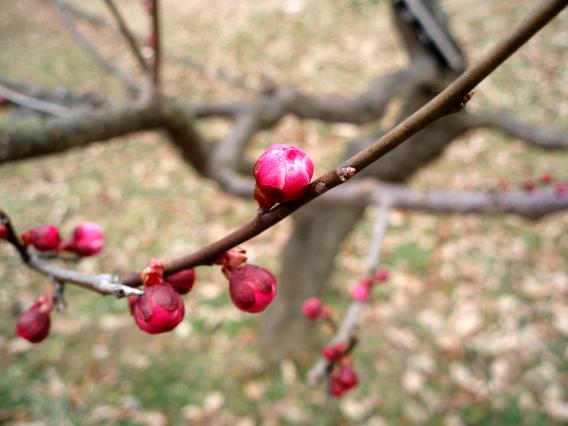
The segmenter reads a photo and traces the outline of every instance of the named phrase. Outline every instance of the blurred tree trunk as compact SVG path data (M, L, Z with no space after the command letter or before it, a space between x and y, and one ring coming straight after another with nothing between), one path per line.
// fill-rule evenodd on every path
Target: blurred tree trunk
M298 355L310 349L308 342L314 342L311 335L314 330L301 315L301 305L304 299L311 296L322 296L333 269L335 258L343 241L349 234L365 211L361 208L346 209L342 208L334 209L308 206L294 215L294 228L283 251L279 287L279 295L265 316L261 329L261 344L267 356L273 359ZM364 175L391 182L399 182L407 180L419 169L440 156L448 145L467 130L462 119L463 114L458 113L444 118L416 135L365 170ZM416 89L405 96L404 105L397 121L401 121L430 100L447 81L449 74L441 71L431 84ZM401 21L397 20L397 27L412 61L422 61L427 64L435 60L420 44ZM361 146L376 141L377 134L351 142L345 157L358 150ZM430 7L437 7L437 0L429 0ZM438 14L439 18L444 26L443 15Z

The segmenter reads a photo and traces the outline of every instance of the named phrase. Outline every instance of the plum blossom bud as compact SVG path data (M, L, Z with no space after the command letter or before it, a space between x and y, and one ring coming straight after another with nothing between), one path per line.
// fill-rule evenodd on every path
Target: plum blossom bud
M522 184L522 188L525 192L529 193L533 193L535 191L536 187L535 183L531 181L527 181Z
M278 144L274 144L267 149L259 158L254 167L254 175L258 190L265 199L273 203L290 201L299 198L305 193L313 175L314 168L313 163L309 156L297 147L288 145Z
M74 228L71 238L63 243L62 248L65 250L73 252L81 256L92 256L101 252L104 248L104 233L101 227L97 223L86 221L84 221Z
M333 372L330 379L329 392L332 396L339 397L343 395L346 392L354 388L358 385L358 377L352 367L351 362L342 362L338 369Z
M368 300L370 293L370 286L365 282L361 282L357 284L351 289L351 295L354 300L360 302L365 302Z
M183 302L180 295L169 285L164 282L144 287L144 295L140 296L129 296L129 304L135 320L140 329L150 334L156 334L170 331L176 327L184 318L185 310Z
M25 231L21 236L22 240L25 245L32 245L39 251L53 251L58 249L61 243L61 239L59 231L57 227L53 225L46 225Z
M190 268L173 274L166 277L165 280L179 295L184 295L190 292L195 282L196 277L195 268Z
M376 283L383 283L389 280L390 276L390 275L389 271L385 268L379 268L375 273L373 277L373 281Z
M32 343L38 343L45 339L49 333L50 327L50 313L52 309L52 304L51 300L41 296L29 309L19 315L16 325L16 334Z
M272 301L276 295L277 283L273 275L265 269L254 265L244 264L242 266L229 270L229 286L230 296L234 304L240 309L246 312L253 313L257 313L263 311Z
M557 197L561 197L565 196L568 192L568 183L561 183L559 182L554 185L554 190L555 194Z
M163 265L160 261L153 260L147 268L145 268L141 275L142 279L145 284L144 295L140 296L130 296L128 300L130 310L134 317L136 323L140 329L150 334L156 334L171 331L183 320L185 312L185 308L180 295L168 284L162 279L163 275Z
M310 297L305 300L302 305L302 313L307 319L314 320L320 319L322 317L323 305L320 299L316 297Z
M540 178L540 179L543 184L549 184L551 183L553 179L551 173L547 171L543 172Z
M345 354L347 350L347 345L344 343L338 343L336 344L329 345L323 348L322 355L330 362L336 362L340 360Z
M8 230L5 224L0 223L0 239L6 239L8 236Z

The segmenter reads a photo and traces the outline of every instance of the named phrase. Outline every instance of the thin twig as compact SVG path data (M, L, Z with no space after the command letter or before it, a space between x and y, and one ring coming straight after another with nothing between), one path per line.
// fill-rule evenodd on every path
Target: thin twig
M15 104L30 110L39 112L60 117L67 115L69 111L66 107L22 94L0 84L0 96Z
M152 94L154 98L160 96L161 84L161 36L159 0L152 0L151 23L152 57L150 73L152 88Z
M388 200L379 205L371 240L371 244L369 250L367 258L367 277L371 277L375 272L380 262L381 249L388 218L389 206ZM358 323L361 314L367 302L354 300L349 306L336 334L331 340L330 344L345 343L349 343L349 347L352 348L357 340L353 333ZM307 374L308 381L311 385L315 385L324 377L331 367L332 363L322 356Z
M115 4L113 0L103 0L117 24L120 33L123 37L128 45L131 51L139 66L143 72L148 72L148 65L146 61L142 55L135 37L129 28L127 24L119 10Z
M76 25L70 12L67 7L67 4L60 0L50 0L53 5L59 10L63 18L65 24L71 32L79 44L103 69L117 77L128 91L133 94L139 93L140 89L133 79L128 75L126 71L119 66L108 61L101 55L97 49L81 32Z

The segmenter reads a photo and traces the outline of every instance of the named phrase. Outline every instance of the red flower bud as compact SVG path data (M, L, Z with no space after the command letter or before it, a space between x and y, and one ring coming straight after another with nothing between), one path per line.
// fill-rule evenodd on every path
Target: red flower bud
M353 287L351 290L351 295L354 300L361 302L365 302L368 300L370 293L370 286L365 282L361 282Z
M358 377L352 367L348 365L341 365L337 374L337 378L342 384L346 391L347 390L351 389L357 386L358 382Z
M8 235L8 230L5 224L0 224L0 239L6 239Z
M329 394L335 397L341 397L346 391L346 390L341 382L336 377L335 379L332 375L332 378L329 385Z
M32 245L39 251L50 251L57 250L61 243L61 239L59 231L57 227L53 225L47 225L25 231L21 236L22 240L25 245Z
M329 361L333 363L339 361L345 354L347 349L347 345L343 343L336 343L338 344L331 345L324 347L322 353L325 358Z
M186 294L190 292L195 282L196 276L195 269L190 268L168 276L165 279L166 283L170 284L175 291L179 294L182 295Z
M21 337L33 343L38 343L45 339L49 333L50 327L50 314L52 307L52 301L41 296L29 309L19 315L16 325L16 333Z
M386 282L390 278L390 274L388 270L384 268L379 268L375 273L373 279L375 282L382 283Z
M97 223L85 221L75 227L71 238L63 243L62 248L65 250L71 251L81 256L92 256L101 252L104 248L104 234L101 227Z
M525 192L530 193L534 192L535 188L536 190L536 186L533 182L529 181L526 181L528 182L523 183L522 187Z
M312 320L316 320L322 317L323 305L320 299L316 297L310 297L303 302L302 309L303 315L308 319Z
M240 309L246 312L253 313L257 313L263 311L272 301L276 294L277 282L273 275L265 269L257 266L246 264L239 267L229 270L229 286L230 296L234 304Z
M254 174L258 190L265 199L273 203L290 201L300 197L305 193L313 175L314 168L313 163L309 156L298 148L293 146L279 144L275 144L268 148L259 158L254 167ZM262 207L263 207L257 196L254 196Z
M129 296L129 306L136 322L140 329L150 334L156 334L170 331L176 327L184 318L185 310L183 302L180 295L169 285L164 282L146 286L144 290L144 295L140 296Z
M168 284L163 279L163 262L154 259L150 263L141 273L141 278L145 286L143 296L130 296L128 300L130 311L140 329L150 334L156 334L171 331L183 320L185 312L185 308L180 295Z
M557 197L562 197L568 193L568 183L561 183L559 182L554 185L554 191Z
M544 184L548 184L552 182L552 175L548 172L543 172L540 178L541 182Z

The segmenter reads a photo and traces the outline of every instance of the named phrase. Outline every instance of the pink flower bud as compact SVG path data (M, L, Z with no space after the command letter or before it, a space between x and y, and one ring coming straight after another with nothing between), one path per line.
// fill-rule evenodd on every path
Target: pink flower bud
M320 299L316 297L310 297L303 302L302 306L302 310L303 314L307 319L314 320L320 319L322 315L323 305Z
M185 310L183 302L180 295L169 285L164 282L148 285L144 288L144 295L140 296L133 296L129 297L129 306L136 322L140 329L150 334L156 334L170 331L176 327L184 318Z
M329 386L329 394L335 397L341 397L346 391L346 390L341 381L336 377L332 376Z
M568 193L568 183L561 183L559 182L554 185L554 191L556 196L558 197L562 197Z
M92 256L101 252L104 248L104 234L101 227L97 223L86 221L79 223L73 231L72 237L64 242L62 248L65 250L71 251L81 256Z
M351 389L357 386L358 382L358 377L352 367L348 365L341 365L337 374L337 379L343 386L345 390Z
M265 269L254 265L245 264L239 267L229 270L229 286L230 296L234 304L240 309L246 312L253 313L257 313L263 311L272 301L276 294L277 282L273 275Z
M376 271L375 276L375 280L381 283L385 282L389 280L390 276L389 270L388 270L384 268L380 268L380 269Z
M49 333L50 327L50 314L52 307L52 301L41 296L29 309L19 315L16 325L16 333L21 337L33 343L38 343L45 339Z
M545 171L546 172L543 172L540 178L540 179L543 184L548 184L552 182L552 176L549 172Z
M8 236L8 230L5 224L0 224L0 239L6 239Z
M180 295L184 295L190 292L195 282L196 276L195 269L190 268L168 276L165 279L166 283L170 284L175 291Z
M327 346L323 348L322 354L328 361L333 363L339 361L345 354L348 346L343 343L338 343L336 344Z
M533 181L528 181L523 183L522 188L525 192L530 193L534 192L536 188L536 186Z
M353 287L351 290L351 295L354 300L361 302L365 302L368 300L370 293L370 287L367 283L363 282L361 282Z
M58 249L61 243L61 239L59 231L57 227L53 225L46 225L25 231L21 236L22 240L25 245L32 245L39 251L53 251Z
M309 156L298 148L293 146L280 144L276 144L269 147L259 158L254 167L254 174L257 186L259 191L265 198L273 203L290 201L300 197L305 193L313 175L314 168L313 163Z

